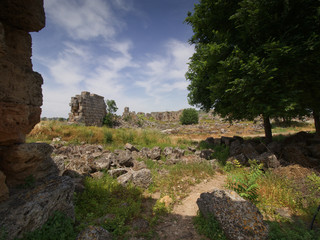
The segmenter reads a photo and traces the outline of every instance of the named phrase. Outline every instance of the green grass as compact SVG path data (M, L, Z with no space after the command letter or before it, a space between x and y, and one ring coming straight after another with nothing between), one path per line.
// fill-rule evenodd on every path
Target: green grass
M227 239L224 233L221 228L219 223L215 218L213 215L209 215L206 219L201 213L197 213L199 214L193 219L195 227L197 231L200 235L203 235L208 238L214 240L227 240Z
M141 190L132 186L124 187L119 184L116 180L107 175L106 175L101 179L95 179L87 178L85 182L85 192L76 195L75 200L75 208L77 221L87 224L99 224L112 233L115 238L122 236L129 230L128 224L132 219L140 214L141 208L142 194ZM100 218L100 221L96 220ZM106 216L110 217L105 218Z
M270 229L269 230L269 240L320 240L320 231L318 230L309 230L306 226L302 221L296 221L298 222L288 223L269 222Z
M77 231L75 229L73 221L62 213L58 212L56 212L53 217L52 217L39 229L32 232L26 234L21 238L19 239L26 240L73 240L75 239L77 235Z
M149 188L149 192L160 192L163 196L167 195L171 197L174 202L186 196L187 196L190 187L198 183L205 179L212 177L214 175L214 171L212 167L207 162L186 164L182 163L178 163L174 165L162 165L157 162L150 160L145 160L147 167L151 170L153 178L153 184Z

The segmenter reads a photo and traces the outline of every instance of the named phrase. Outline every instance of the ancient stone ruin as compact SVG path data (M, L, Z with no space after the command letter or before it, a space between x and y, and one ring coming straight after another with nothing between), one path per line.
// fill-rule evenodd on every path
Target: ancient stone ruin
M106 105L104 99L104 97L84 91L81 94L71 98L70 107L71 105L71 113L69 113L69 122L73 123L77 123L84 124L87 126L103 126L103 119L106 114Z
M34 230L42 225L56 210L63 211L71 217L74 217L72 201L74 184L69 177L58 177L58 170L50 156L52 149L50 145L43 143L25 143L25 137L40 120L42 100L42 91L41 87L43 80L40 74L33 71L31 59L31 37L29 32L40 31L45 25L45 16L43 6L43 0L0 0L0 7L0 114L1 118L0 125L0 223L1 235L6 234L4 238L9 240L17 237L21 237L24 232Z
M138 111L137 115L134 111L132 112L129 111L129 107L125 107L124 110L122 117L125 118L129 116L132 118L136 118L136 115L144 116L145 117L149 119L153 119L159 121L171 122L175 122L179 121L183 110L175 111L156 112L147 113L139 112Z

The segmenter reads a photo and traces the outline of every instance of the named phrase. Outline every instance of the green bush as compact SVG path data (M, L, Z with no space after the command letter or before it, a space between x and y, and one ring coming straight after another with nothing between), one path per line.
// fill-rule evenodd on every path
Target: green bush
M199 117L198 112L194 109L190 108L188 109L184 109L180 118L180 120L181 124L185 125L196 124L199 122Z

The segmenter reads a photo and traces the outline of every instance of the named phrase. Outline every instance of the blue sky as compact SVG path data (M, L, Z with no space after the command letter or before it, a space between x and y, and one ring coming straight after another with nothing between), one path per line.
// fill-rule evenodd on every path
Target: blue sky
M191 26L183 23L188 11L192 11L196 0L73 0L45 0L46 27L37 33L32 33L33 43L33 62L34 70L42 74L44 79L42 117L67 117L70 110L69 104L71 97L86 91L104 96L105 99L114 99L119 107L118 114L122 114L124 106L128 106L130 111L143 112L180 110L189 107L187 100L187 82L184 75L188 67L187 63L194 52L194 47L189 45L188 40L192 35Z

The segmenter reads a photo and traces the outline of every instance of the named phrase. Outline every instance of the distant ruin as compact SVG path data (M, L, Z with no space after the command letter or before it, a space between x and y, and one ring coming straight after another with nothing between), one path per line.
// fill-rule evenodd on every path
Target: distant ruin
M71 108L71 113L69 113L69 122L74 123L84 124L87 126L103 126L103 119L106 114L106 105L104 99L104 97L84 91L85 92L81 92L81 95L77 95L71 98L70 106Z
M143 116L147 118L148 119L153 119L159 121L171 122L175 122L179 121L183 110L175 111L156 112L147 113L139 112L136 114L134 111L132 112L129 111L129 107L125 107L124 110L122 117L125 118L129 116L132 118L136 118L138 116Z

